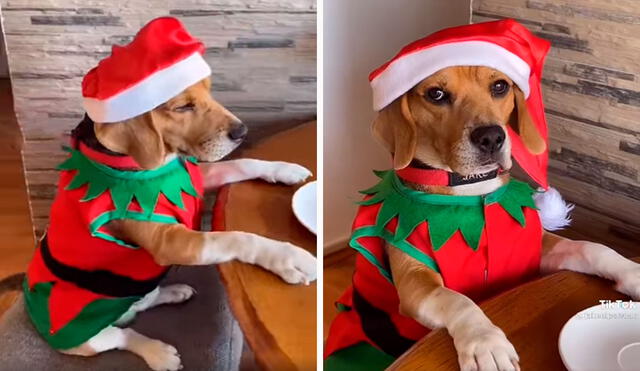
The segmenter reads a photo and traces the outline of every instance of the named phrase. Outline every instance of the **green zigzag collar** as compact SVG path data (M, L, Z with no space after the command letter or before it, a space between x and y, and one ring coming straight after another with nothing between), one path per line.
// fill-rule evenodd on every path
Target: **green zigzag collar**
M376 219L376 228L382 231L388 222L398 216L398 225L392 241L404 241L420 223L427 221L431 241L434 251L439 250L458 229L467 243L473 250L477 250L485 223L484 212L484 206L498 202L523 228L525 224L525 218L522 208L527 207L537 209L533 200L532 196L536 191L527 184L516 180L511 180L508 184L485 196L455 196L430 194L409 189L401 183L394 171L374 171L381 180L376 186L360 192L373 197L358 203L362 205L371 205L383 202Z
M126 212L134 196L142 208L144 215L149 215L154 212L160 192L172 203L184 210L182 192L198 197L197 192L193 186L190 176L183 161L196 162L194 158L177 158L163 166L153 170L131 171L122 171L103 165L88 158L78 150L69 148L63 148L72 155L58 166L58 170L75 170L76 174L65 189L72 190L88 184L87 190L81 201L89 201L109 190L117 212Z

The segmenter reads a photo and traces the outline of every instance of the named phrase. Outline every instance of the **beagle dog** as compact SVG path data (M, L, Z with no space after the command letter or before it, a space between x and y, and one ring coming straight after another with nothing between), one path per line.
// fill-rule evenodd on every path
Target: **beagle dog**
M297 164L249 159L240 159L217 162L239 146L247 134L247 126L210 96L211 79L205 78L149 112L121 122L105 124L86 119L73 133L74 147L98 157L131 157L140 168L132 171L145 174L172 163L188 165L190 169L199 169L192 161L183 160L183 155L192 156L201 161L199 168L204 190L211 190L226 184L251 179L260 179L274 183L295 184L303 181L311 175L310 171ZM171 265L207 265L236 260L260 266L276 274L289 284L307 284L316 278L316 259L311 253L288 242L277 241L254 234L243 232L202 232L190 229L186 224L130 218L115 218L93 232L108 235L111 241L117 241L127 248L132 246L142 251L136 257L160 270ZM182 368L179 353L173 346L148 337L124 326L136 313L161 304L184 302L193 296L194 290L188 285L179 284L160 286L154 281L155 288L131 305L121 317L111 322L82 344L71 347L58 347L61 352L72 355L89 356L115 349L127 350L143 358L152 370L177 370ZM51 290L62 290L67 276L72 279L85 277L89 273L68 267L56 260L46 246L44 238L27 275L29 280L49 281L41 278L44 268L38 269L40 262L59 279ZM60 230L62 224L72 224L70 220L53 220L46 237L52 237L54 228ZM30 308L30 314L39 331L38 313L41 308ZM82 288L100 283L90 279L77 284ZM112 279L114 275L100 271L101 277ZM128 281L118 275L120 285L126 286ZM27 307L34 306L26 294ZM93 254L90 249L84 249L84 254ZM119 168L119 173L133 169ZM92 258L79 256L78 261ZM129 288L121 288L126 292L134 292ZM25 294L34 289L25 287ZM59 193L57 198L68 197ZM120 295L126 299L130 294Z
M519 134L527 148L534 154L543 152L547 145L532 123L523 94L510 78L498 70L480 66L455 66L445 68L424 79L381 111L373 123L373 136L393 155L393 164L396 171L407 167L443 170L467 178L491 172L498 174L483 180L452 185L426 185L400 177L401 186L422 194L460 196L487 196L510 182L509 170L512 165L510 140L507 131L509 124ZM401 248L386 240L384 254L397 296L396 313L386 317L395 326L400 326L408 317L427 329L446 328L453 339L457 351L460 368L465 371L520 370L518 354L501 329L494 325L471 298L449 287L440 271L429 267ZM565 269L607 278L616 282L616 289L636 299L640 299L640 265L625 258L606 246L594 242L569 240L546 232L538 240L534 271L547 274ZM367 305L353 292L353 300L341 307L361 307L358 319L368 339L372 339L382 325L380 321L371 321L381 310ZM407 339L409 331L400 331L394 344L383 336L380 341L389 343L389 349ZM460 279L468 273L461 259L451 265ZM354 344L353 336L346 330L340 333L346 343ZM359 278L354 276L354 285L356 289ZM381 290L383 283L370 290ZM515 282L524 277L509 277ZM409 341L403 351L413 343ZM336 333L340 331L335 321Z

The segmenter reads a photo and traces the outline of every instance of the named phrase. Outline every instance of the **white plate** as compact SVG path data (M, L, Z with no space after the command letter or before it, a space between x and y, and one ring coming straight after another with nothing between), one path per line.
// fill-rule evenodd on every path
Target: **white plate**
M627 347L630 344L640 342L640 303L626 301L621 305L615 302L608 305L597 305L579 312L566 323L559 336L559 348L561 357L566 367L571 371L605 371L640 370L640 364L632 368L622 368L618 362L619 353L621 353L620 361L634 359L636 355L629 353L639 351L640 347ZM626 352L622 350L627 346Z
M295 192L292 199L292 205L293 211L298 220L308 229L315 234L317 233L317 216L316 212L317 208L317 184L315 180L304 185Z

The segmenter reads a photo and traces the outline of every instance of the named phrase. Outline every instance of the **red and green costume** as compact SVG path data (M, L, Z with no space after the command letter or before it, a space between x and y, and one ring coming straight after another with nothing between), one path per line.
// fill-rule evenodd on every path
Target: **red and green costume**
M528 184L514 180L486 196L454 196L430 194L412 190L404 186L394 171L376 172L381 180L375 187L362 192L366 195L355 218L350 246L358 251L352 285L338 301L337 306L340 312L332 324L325 348L325 370L382 370L430 330L413 320L398 313L399 301L385 252L385 244L392 245L440 274L445 286L478 301L527 281L538 275L541 252L542 227L532 196L535 192Z
M197 165L193 159L176 158L159 168L152 170L118 170L124 167L137 166L131 157L111 156L93 150L77 142L68 159L59 166L61 173L56 197L52 205L48 230L41 241L29 266L24 286L26 308L37 330L54 349L67 349L80 345L117 320L137 301L156 287L168 268L157 264L146 250L123 241L112 235L106 226L110 220L127 219L173 224L180 223L192 228L199 226L200 198L202 191L202 179Z

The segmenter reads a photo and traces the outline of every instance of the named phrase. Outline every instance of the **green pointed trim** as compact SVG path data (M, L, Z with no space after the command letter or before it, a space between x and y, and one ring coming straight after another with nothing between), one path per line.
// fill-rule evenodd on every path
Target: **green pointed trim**
M527 207L538 210L532 195L538 192L532 188L526 183L514 180L513 180L508 184L500 189L504 189L502 193L497 193L497 191L486 196L485 201L486 205L498 202L513 218L517 220L522 227L525 227L525 216L522 208Z
M50 333L49 297L54 284L50 282L35 284L33 289L29 289L26 277L23 283L23 288L26 310L40 335L55 349L68 349L81 345L103 329L117 321L136 302L142 298L137 296L122 298L98 299L85 306L77 316L54 334Z
M426 265L436 272L441 272L436 262L428 255L419 250L409 242L405 240L398 241L394 240L393 234L384 228L380 229L376 226L364 226L353 231L350 242L350 246L362 254L368 260L377 267L380 272L388 281L393 282L390 271L369 251L357 240L362 237L378 237L382 238L388 243L404 252L410 256Z
M117 211L126 211L133 198L137 200L145 214L153 213L160 193L164 194L169 201L184 210L182 191L194 197L200 197L192 184L185 162L196 162L195 158L177 158L154 170L130 171L121 171L96 162L88 158L79 151L66 147L66 151L70 152L71 156L58 166L58 170L77 172L65 189L70 190L76 189L88 184L87 190L81 201L90 201L109 190Z
M377 233L384 233L386 224L394 218L398 217L398 226L394 235L389 243L395 246L406 240L416 227L424 221L428 222L429 233L433 250L438 251L456 231L460 231L466 242L474 251L478 249L480 240L485 223L484 214L484 206L498 202L522 227L526 226L523 207L536 208L532 195L536 192L528 184L513 180L492 193L484 196L457 196L430 194L410 189L404 186L394 171L376 171L375 173L381 180L376 186L360 192L373 197L358 203L362 205L370 205L382 203L376 221Z
M336 309L340 312L345 312L353 310L351 309L353 308L349 306L339 302L337 302L335 303Z
M160 214L148 214L132 211L119 211L109 211L101 214L90 223L89 228L92 236L104 239L105 240L116 243L121 246L134 249L138 249L139 247L127 243L109 234L100 231L101 227L113 220L120 219L132 219L138 221L144 221L171 224L177 224L178 220L174 217Z

